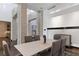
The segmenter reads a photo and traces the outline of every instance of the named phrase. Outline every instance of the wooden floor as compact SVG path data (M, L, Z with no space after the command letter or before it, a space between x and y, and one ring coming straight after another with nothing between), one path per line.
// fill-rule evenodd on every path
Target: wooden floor
M66 48L67 51L72 51L70 52L78 53L79 55L79 48L71 47L73 48Z

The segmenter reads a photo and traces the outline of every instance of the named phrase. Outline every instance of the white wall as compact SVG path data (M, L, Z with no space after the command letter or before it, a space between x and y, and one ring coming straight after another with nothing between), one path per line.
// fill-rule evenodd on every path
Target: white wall
M7 10L2 10L0 7L0 21L6 21L11 22L12 13L8 10L6 9Z
M49 15L47 10L46 9L43 13L43 35L46 35L47 37L47 31L48 30L44 31L45 28L46 30L49 24L50 19L51 17Z
M12 18L12 13L13 9L17 7L17 4L4 3L2 4L0 4L0 21L4 21L11 22Z
M58 16L54 17L48 17L45 22L45 20L44 18L45 23L44 21L44 27L48 28L55 27L59 27L72 26L79 26L79 11L75 11L75 12L70 13ZM52 39L54 34L58 33L62 33L71 34L72 36L72 46L74 46L79 47L79 29L66 29L64 30L51 30L47 31L47 35L49 39ZM45 27L45 25L46 25L46 26Z

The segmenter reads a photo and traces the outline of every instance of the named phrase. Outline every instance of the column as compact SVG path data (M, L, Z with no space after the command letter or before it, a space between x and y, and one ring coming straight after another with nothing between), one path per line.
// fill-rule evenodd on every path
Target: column
M43 34L43 10L39 10L41 11L38 11L38 34L42 36Z
M17 35L18 40L17 38L17 43L20 44L24 42L25 40L25 36L27 36L27 22L28 24L27 17L27 9L25 5L25 8L23 4L18 4L18 11L17 15L18 13L17 24L17 29L18 37Z

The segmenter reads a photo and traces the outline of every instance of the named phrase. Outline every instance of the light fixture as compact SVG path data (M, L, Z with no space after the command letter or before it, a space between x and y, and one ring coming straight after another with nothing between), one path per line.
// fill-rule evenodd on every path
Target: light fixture
M50 14L51 14L61 11L61 9L58 9L58 10L50 12Z
M51 6L53 7L48 8L48 10L50 10L56 7L56 5Z
M35 12L34 10L28 9L27 10L28 12L27 13L28 15Z
M29 11L33 13L35 11L31 10Z
M73 7L79 5L77 2L76 4L74 4L71 6L65 8L59 9L55 11L50 12L50 14L52 14L60 11L63 10Z

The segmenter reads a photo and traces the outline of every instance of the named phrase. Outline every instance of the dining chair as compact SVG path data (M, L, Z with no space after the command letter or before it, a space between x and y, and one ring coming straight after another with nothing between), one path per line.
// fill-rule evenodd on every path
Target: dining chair
M38 55L43 56L60 56L61 43L61 40L56 40L58 41L53 42L51 48L48 48L51 50L46 51L46 50L39 53Z
M22 56L22 54L16 49L12 47L13 48L9 48L9 46L7 42L6 41L2 41L3 51L3 55L6 56Z
M61 45L60 52L60 56L64 56L65 47L66 43L66 39L61 39Z
M30 42L34 41L32 40L32 36L25 36L25 43Z
M34 37L34 41L40 40L40 35L35 35Z
M55 40L64 39L65 39L66 34L55 34L54 37Z
M50 56L60 56L60 50L61 46L60 48L61 44L61 40L59 40L52 43L52 44Z
M3 55L8 56L10 56L10 52L8 44L7 45L6 41L2 41L3 53Z
M54 37L55 40L57 40L61 39L61 35L59 34L55 34Z

